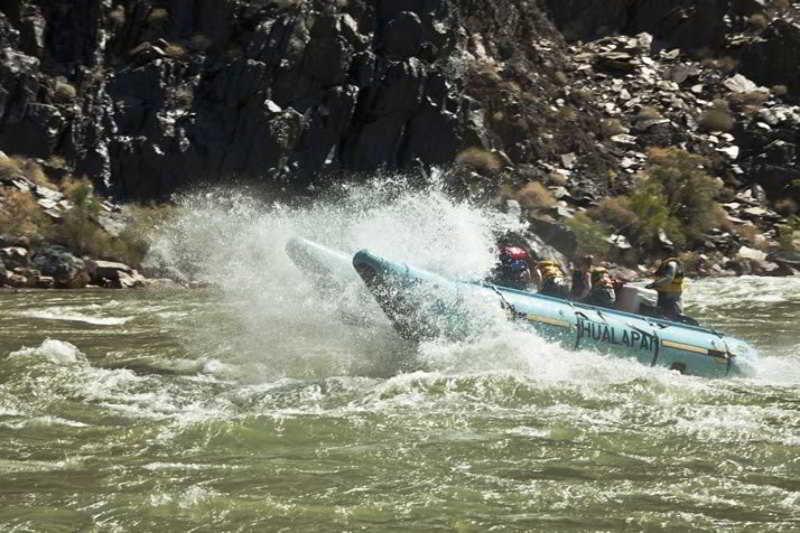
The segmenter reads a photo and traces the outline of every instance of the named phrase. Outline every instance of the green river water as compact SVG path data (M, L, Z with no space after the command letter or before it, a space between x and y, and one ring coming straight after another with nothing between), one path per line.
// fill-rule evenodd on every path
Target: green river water
M800 279L747 278L696 282L690 286L688 310L709 325L752 341L762 354L751 377L711 381L589 353L570 353L508 323L463 343L439 341L414 345L401 340L369 302L358 305L367 319L353 317L345 304L320 298L274 244L253 253L251 243L276 233L281 244L293 228L245 231L265 224L247 217L236 226L221 224L237 243L206 262L206 273L218 273L219 288L193 291L123 292L102 291L0 293L0 531L458 531L665 530L800 531ZM415 248L418 237L377 230L372 234L351 222L352 234L401 250L430 266L432 257ZM457 205L458 232L478 233ZM390 208L370 224L397 226ZM236 269L220 269L228 257L243 258ZM187 227L208 229L195 217Z

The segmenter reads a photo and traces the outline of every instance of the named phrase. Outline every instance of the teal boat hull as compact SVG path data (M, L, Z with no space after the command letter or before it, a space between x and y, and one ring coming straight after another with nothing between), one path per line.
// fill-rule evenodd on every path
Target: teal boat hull
M509 317L535 330L543 337L575 350L587 350L636 360L645 365L666 367L687 374L708 377L736 376L750 373L757 353L747 342L709 329L602 308L484 283L456 281L400 263L394 262L363 250L354 255L353 265L384 312L402 336L417 339L439 336L464 337L474 333L481 325L477 311L487 306L504 308Z

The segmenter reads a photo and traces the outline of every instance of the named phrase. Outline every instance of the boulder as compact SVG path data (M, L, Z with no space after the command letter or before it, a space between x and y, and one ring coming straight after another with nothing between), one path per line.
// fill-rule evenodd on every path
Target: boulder
M7 268L26 267L30 265L30 261L29 252L26 248L17 246L11 246L0 249L0 258Z
M751 268L751 272L756 275L763 276L773 276L780 275L781 269L779 265L775 263L764 260L751 260L750 263Z
M40 275L36 277L35 287L39 289L52 289L56 287L56 283L54 277Z
M8 287L17 288L25 288L29 286L29 280L24 276L14 272L10 271L7 273L3 283Z
M547 244L551 246L561 253L568 257L574 256L576 252L578 244L576 235L567 225L559 222L548 216L536 216L529 219L532 232L540 238Z
M89 280L85 262L72 254L65 248L61 246L51 245L36 252L33 257L32 264L40 271L42 275L52 277L57 287L62 288L82 288L86 286Z
M762 262L767 260L767 255L765 252L745 246L742 246L739 250L737 254L737 259L742 260L754 261L758 262Z
M98 260L93 260L88 262L88 272L93 283L109 288L124 289L136 288L145 286L145 278L134 269L129 266L122 263Z

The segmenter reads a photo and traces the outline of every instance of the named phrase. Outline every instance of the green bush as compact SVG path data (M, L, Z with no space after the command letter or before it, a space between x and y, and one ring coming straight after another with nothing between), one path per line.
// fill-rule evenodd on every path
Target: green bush
M663 185L651 178L644 178L629 196L630 208L637 221L628 233L634 241L648 247L655 244L660 230L663 230L676 245L681 246L685 243L685 237L680 230L676 220L671 216L668 198L665 193Z
M663 230L671 241L680 248L698 239L712 228L721 226L725 220L725 213L715 199L721 187L704 169L708 162L703 158L675 148L665 149L652 149L649 153L648 167L629 194L605 199L592 211L592 215L627 236L634 242L646 248L657 246L659 231Z
M648 174L650 179L662 186L671 218L687 238L696 239L709 230L722 224L724 212L715 199L721 188L720 184L705 171L708 161L702 157L677 149L652 149L649 154Z
M591 255L599 257L606 257L609 252L610 246L607 241L609 234L606 228L601 224L592 220L589 216L584 213L578 213L571 219L566 222L568 226L576 236L577 244L576 256Z

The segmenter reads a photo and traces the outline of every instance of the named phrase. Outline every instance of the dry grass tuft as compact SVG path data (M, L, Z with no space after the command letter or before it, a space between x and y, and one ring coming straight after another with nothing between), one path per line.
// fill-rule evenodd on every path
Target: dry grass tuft
M539 182L532 181L521 188L515 195L515 199L519 202L521 206L531 209L549 208L557 204L556 200L550 191Z
M0 191L0 198L2 202L0 206L0 227L4 233L16 236L22 236L37 240L45 238L50 234L51 224L49 219L40 208L32 194L28 192L23 192L13 189L7 188Z
M0 179L5 180L19 176L24 176L20 163L21 159L13 157L0 157Z
M658 120L663 118L662 114L657 108L650 106L643 106L636 115L636 119L641 121L648 120Z
M783 198L785 199L778 200L775 204L775 210L779 213L784 216L791 216L796 214L800 211L800 207L794 199L790 198Z
M705 132L718 131L727 132L732 130L736 122L727 103L722 100L717 100L710 109L706 110L701 116L699 122L699 127Z
M169 17L169 13L167 9L163 8L154 8L149 14L147 18L147 22L152 25L162 24L168 21Z
M73 85L64 80L57 80L53 89L53 98L58 103L69 103L74 101L77 96L77 90Z
M480 173L493 173L499 171L502 167L502 163L499 157L490 151L477 147L473 147L465 150L458 154L455 161L459 165L476 171Z
M0 179L8 179L14 177L24 177L38 185L52 187L53 185L39 163L32 159L15 156L11 157L0 157Z
M606 119L601 122L601 131L604 137L609 138L615 135L629 132L628 130L619 119Z
M177 43L169 43L167 47L164 49L164 53L169 57L177 59L183 58L187 56L187 51L185 47Z
M639 220L637 216L631 209L630 199L625 196L618 196L606 198L600 202L598 206L592 210L592 216L597 219L611 226L615 231L620 232L635 227Z
M769 20L765 14L761 13L757 13L750 16L748 20L749 25L755 29L761 31L767 28L769 24Z

